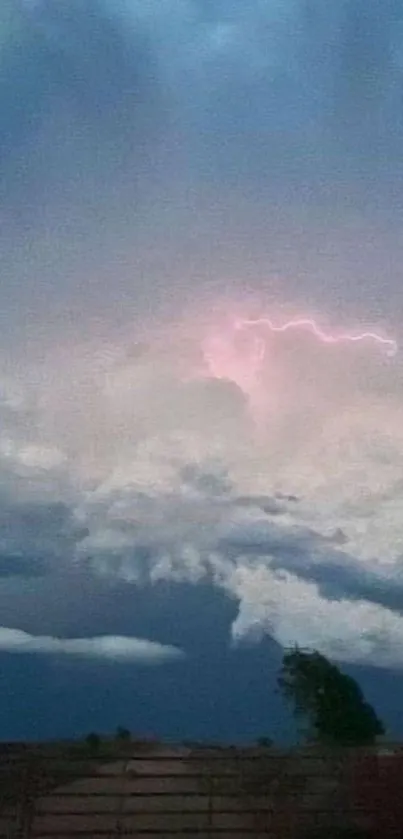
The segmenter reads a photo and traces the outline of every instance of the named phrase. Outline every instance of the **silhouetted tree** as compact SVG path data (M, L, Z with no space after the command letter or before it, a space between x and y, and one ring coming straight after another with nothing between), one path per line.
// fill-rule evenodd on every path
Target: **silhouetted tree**
M130 730L122 726L118 726L115 733L115 740L119 742L120 743L126 743L130 742L131 738L131 734Z
M256 741L258 746L262 748L269 748L273 746L273 740L270 738L266 736L260 736Z
M342 673L338 667L328 661L326 657L315 651L307 652L295 647L284 654L282 667L278 680L279 687L283 695L294 707L295 716L307 719L312 736L318 741L334 745L370 745L375 741L376 737L384 733L384 726L369 703L365 701L362 691L354 679Z
M95 753L99 751L101 743L101 739L100 735L94 732L90 732L87 736L85 741L88 748L91 752Z

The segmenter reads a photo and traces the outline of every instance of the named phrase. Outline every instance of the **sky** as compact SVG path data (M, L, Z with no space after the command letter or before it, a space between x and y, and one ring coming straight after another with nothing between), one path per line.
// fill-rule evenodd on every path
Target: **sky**
M7 690L0 702L0 737L51 737L125 725L168 737L246 739L275 730L289 737L293 725L274 690L283 648L296 643L322 652L358 678L395 737L403 732L399 711L403 698L403 452L402 275L403 9L399 0L340 0L333 4L304 0L2 0L0 20L0 654Z

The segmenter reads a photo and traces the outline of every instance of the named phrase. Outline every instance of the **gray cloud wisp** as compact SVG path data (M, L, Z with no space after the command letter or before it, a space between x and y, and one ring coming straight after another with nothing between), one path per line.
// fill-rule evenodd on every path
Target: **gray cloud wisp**
M48 636L34 636L20 630L0 627L0 651L16 654L35 654L95 659L107 662L135 663L146 665L160 664L180 659L184 655L182 651L172 646L160 644L143 639L115 636L102 636L91 638L60 638Z

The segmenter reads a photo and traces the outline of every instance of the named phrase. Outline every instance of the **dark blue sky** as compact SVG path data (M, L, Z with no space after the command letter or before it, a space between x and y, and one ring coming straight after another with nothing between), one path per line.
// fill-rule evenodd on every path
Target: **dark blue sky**
M134 733L175 738L233 740L249 740L265 732L278 730L286 737L288 729L280 700L273 694L276 672L281 654L277 646L269 642L235 651L228 649L228 624L236 612L234 604L207 587L172 586L162 585L131 599L123 592L119 599L120 613L88 616L85 632L117 631L164 640L185 647L189 660L153 667L119 664L75 664L57 661L51 662L28 656L1 655L5 689L1 703L0 732L2 737L49 737L74 735L92 730L113 731L118 723L130 726Z
M403 380L401 359L402 281L403 10L399 0L344 0L330 7L319 0L220 0L214 3L197 0L6 0L0 11L0 641L4 690L0 697L0 737L59 736L124 725L167 736L248 739L266 733L290 738L293 724L273 689L283 648L295 642L318 649L357 676L393 735L402 733L403 665ZM385 352L395 340L399 351L392 357Z
M114 604L106 608L106 598L95 598L89 614L81 621L82 632L89 634L114 632L160 639L186 649L188 660L155 667L121 664L78 663L55 658L50 661L37 656L1 654L3 686L0 708L0 736L4 739L54 738L81 735L93 730L110 733L120 724L126 725L137 735L224 742L250 742L264 734L280 742L291 742L297 731L293 720L278 694L276 681L283 653L276 643L267 638L257 644L245 643L235 649L229 647L228 626L236 614L236 604L208 586L170 585L164 583L141 593L120 590ZM392 738L400 735L399 681L393 673L384 673L381 685L373 668L349 667L348 672L358 679L370 700L385 720ZM73 631L70 626L65 631L68 636Z

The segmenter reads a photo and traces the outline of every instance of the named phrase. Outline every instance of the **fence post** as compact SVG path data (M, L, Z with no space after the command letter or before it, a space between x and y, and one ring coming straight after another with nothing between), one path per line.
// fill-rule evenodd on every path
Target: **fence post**
M32 831L32 827L34 811L34 765L28 757L23 773L21 793L20 804L17 814L17 835L18 839L30 839Z
M212 772L212 763L209 770L209 775L208 806L208 831L212 832L214 816L214 778Z
M115 835L120 836L124 834L124 826L123 819L125 807L126 800L127 796L125 795L123 791L126 787L127 779L127 774L129 769L130 763L129 759L126 759L122 764L122 777L121 794L117 798L117 813L116 828Z

